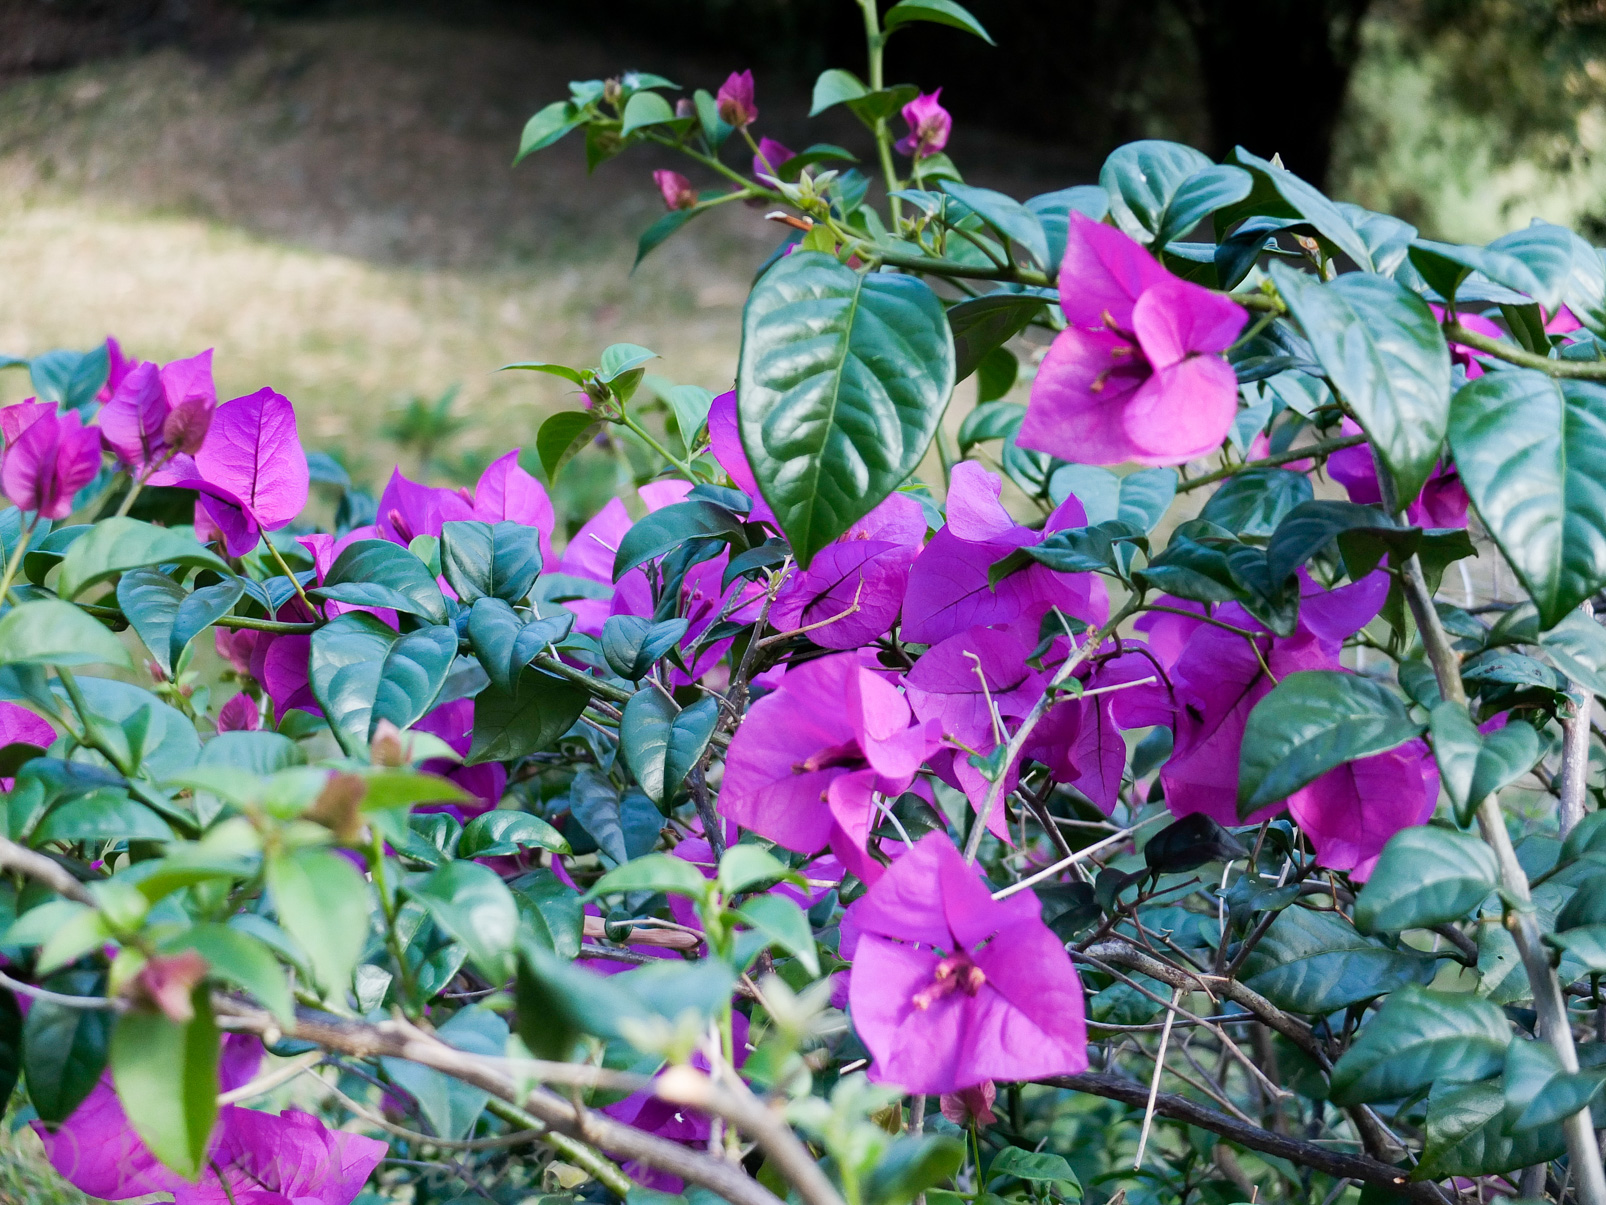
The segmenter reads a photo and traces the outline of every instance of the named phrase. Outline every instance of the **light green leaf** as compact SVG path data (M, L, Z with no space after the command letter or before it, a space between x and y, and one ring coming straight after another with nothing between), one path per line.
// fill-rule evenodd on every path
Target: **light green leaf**
M582 898L588 902L604 895L643 891L675 893L699 900L707 896L712 886L688 861L662 853L652 853L625 863L604 874Z
M115 517L97 522L91 530L73 542L63 560L57 582L58 594L64 599L71 600L90 586L127 570L161 564L174 564L186 567L211 569L226 576L230 573L228 565L198 542L192 535L125 517Z
M748 900L737 910L740 916L782 950L798 958L811 977L820 975L820 966L812 932L806 915L796 902L780 895L762 894ZM744 845L732 848L752 848Z
M910 22L931 22L959 29L973 34L991 45L997 45L985 29L971 13L953 0L900 0L882 17L882 27L888 33Z
M267 887L281 925L306 952L314 973L326 996L343 997L368 936L371 923L372 901L368 885L350 862L334 852L318 848L307 848L267 858L265 866Z
M127 1119L149 1150L166 1166L189 1180L198 1180L203 1169L207 1146L217 1117L218 1069L220 1038L205 989L197 989L192 998L194 1017L186 1023L175 1022L161 1013L136 1011L121 1015L113 1029L110 1052L113 1081Z
M132 661L126 647L103 625L69 603L46 599L20 604L0 618L0 665L53 665L72 666L101 663L132 668Z
M460 860L446 863L410 891L414 898L427 907L437 923L467 947L471 959L493 983L501 983L513 975L512 959L519 915L513 896L499 876L489 868L472 861Z

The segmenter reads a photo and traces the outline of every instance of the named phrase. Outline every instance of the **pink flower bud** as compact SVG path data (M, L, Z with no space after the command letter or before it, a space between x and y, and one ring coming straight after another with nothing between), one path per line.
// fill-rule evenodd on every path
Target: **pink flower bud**
M138 1003L155 1007L175 1023L183 1024L194 1018L192 995L194 988L204 979L209 967L207 961L193 949L170 957L153 957L137 975L129 992Z
M228 700L219 711L216 724L217 731L221 733L231 731L258 731L261 727L261 718L257 703L248 695L240 692Z
M738 73L732 73L718 91L716 99L719 118L729 125L740 128L749 125L758 118L758 111L755 101L755 90L752 72L748 70Z
M978 1085L963 1089L956 1093L944 1094L940 1097L940 1108L943 1116L956 1125L985 1127L995 1123L996 1117L990 1109L996 1098L996 1086L993 1081L987 1080Z
M917 159L943 151L951 133L952 117L939 103L941 87L934 92L920 95L904 106L901 112L909 127L909 134L896 144L896 150Z
M672 211L693 208L697 203L697 193L687 177L671 170L658 170L653 173L653 177L662 195L666 208Z
M7 446L0 467L0 483L7 498L24 511L37 511L41 518L62 519L72 512L74 495L94 478L101 465L101 443L99 431L84 428L76 410L58 415L55 403L26 402L0 410L0 429L7 437Z

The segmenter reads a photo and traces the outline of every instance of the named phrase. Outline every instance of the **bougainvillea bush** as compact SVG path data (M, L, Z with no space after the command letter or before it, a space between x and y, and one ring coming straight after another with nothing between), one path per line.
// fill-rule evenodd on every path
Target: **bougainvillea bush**
M209 352L160 366L107 346L26 361L38 398L0 410L2 779L0 1089L67 1181L102 1199L169 1193L184 1205L346 1205L365 1191L421 1203L465 1199L851 1205L1546 1199L1606 1205L1596 1121L1606 1124L1606 837L1593 696L1606 692L1606 637L1591 608L1606 579L1606 268L1578 234L1539 222L1478 248L1424 240L1406 222L1329 199L1270 159L1139 141L1111 154L1098 181L1021 201L962 180L940 96L883 80L884 45L916 21L987 35L953 0L864 1L869 72L825 71L813 107L850 109L867 127L861 146L789 149L765 134L752 75L688 95L651 74L580 83L529 121L520 159L572 135L594 165L641 146L684 153L690 174L654 173L668 212L640 239L643 256L709 208L738 201L778 233L747 300L734 390L653 384L651 350L615 344L586 366L515 364L572 382L575 402L462 491L391 477L375 500L300 443L294 403L270 388L220 402ZM639 486L562 538L548 489L571 457L620 456ZM979 404L948 414L967 377Z

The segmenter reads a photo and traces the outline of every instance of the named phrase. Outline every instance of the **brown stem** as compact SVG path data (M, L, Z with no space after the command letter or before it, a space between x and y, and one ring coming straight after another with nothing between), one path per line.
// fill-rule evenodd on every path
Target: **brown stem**
M27 849L0 836L0 870L12 870L42 883L66 898L94 906L95 898L81 882L62 866L47 856Z
M1365 435L1335 437L1204 474L1179 483L1176 490L1180 493L1190 491L1251 469L1266 467L1273 467L1303 459L1321 456L1325 457L1333 452L1360 445L1366 441Z

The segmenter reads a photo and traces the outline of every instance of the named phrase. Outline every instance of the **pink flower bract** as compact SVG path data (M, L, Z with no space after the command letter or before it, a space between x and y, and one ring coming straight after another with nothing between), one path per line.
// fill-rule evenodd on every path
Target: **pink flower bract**
M661 169L653 172L653 179L662 196L666 209L673 211L694 208L698 201L697 192L688 178L682 174L671 170Z
M25 402L0 410L0 431L5 432L6 448L0 466L0 481L6 497L23 511L36 511L41 518L54 520L66 518L72 512L75 493L93 480L101 465L101 442L98 430L84 427L77 411L58 413L56 403Z
M751 70L731 73L717 92L716 103L719 118L727 124L739 128L750 124L759 116L755 101L755 83Z
M1084 1071L1088 1067L1082 986L1063 945L1041 921L1038 899L1025 891L996 902L973 868L966 866L946 834L933 831L897 861L852 909L858 936L849 988L850 1011L855 1029L874 1058L869 1078L930 1095L956 1094L990 1080L1011 1082Z
M1060 277L1061 305L1070 326L1055 338L1033 384L1027 412L1017 437L1018 444L1080 463L1170 465L1184 463L1217 448L1226 436L1237 412L1237 377L1222 356L1245 324L1246 312L1227 297L1175 277L1125 233L1072 212Z
M895 144L898 151L918 159L942 151L946 146L952 129L952 117L940 103L941 87L930 94L922 94L902 107L901 113L909 128L909 134Z

